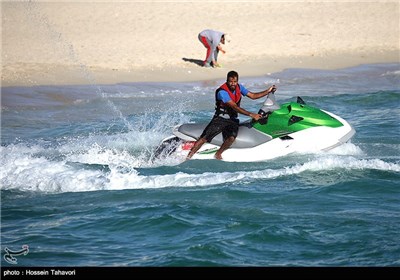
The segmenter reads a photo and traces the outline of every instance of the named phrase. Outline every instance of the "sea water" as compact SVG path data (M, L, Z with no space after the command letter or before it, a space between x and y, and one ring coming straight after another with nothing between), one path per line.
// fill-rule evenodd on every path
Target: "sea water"
M38 86L30 87L3 87L1 94L1 266L13 266L5 250L20 251L27 245L30 252L14 256L18 266L400 266L400 125L400 64L372 64L337 70L291 69L258 77L241 77L240 82L253 92L261 91L273 84L277 85L276 100L281 103L294 100L300 95L307 104L332 112L347 120L357 131L351 141L330 151L312 154L294 154L263 162L231 163L215 160L193 160L182 162L173 158L151 161L154 150L163 138L171 135L172 126L188 122L208 122L213 115L215 90L224 80L178 83L125 83L109 85ZM263 101L243 98L242 107L256 113Z

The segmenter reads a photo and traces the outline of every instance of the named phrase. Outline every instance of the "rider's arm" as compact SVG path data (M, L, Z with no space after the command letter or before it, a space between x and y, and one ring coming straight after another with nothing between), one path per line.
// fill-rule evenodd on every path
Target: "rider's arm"
M276 86L274 85L263 91L255 93L249 91L246 96L252 99L258 99L265 96L270 93L276 91Z

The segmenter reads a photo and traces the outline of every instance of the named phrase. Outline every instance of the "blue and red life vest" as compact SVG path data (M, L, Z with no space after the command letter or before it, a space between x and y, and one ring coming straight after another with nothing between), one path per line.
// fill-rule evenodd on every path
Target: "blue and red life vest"
M218 94L220 90L225 90L229 95L232 101L233 101L239 106L240 106L241 98L242 97L239 84L237 84L234 93L232 92L231 91L226 83L222 85L216 90L215 95L216 104L215 109L216 111L215 116L223 115L228 114L231 119L235 119L238 117L238 113L233 109L225 104L223 101L218 99Z

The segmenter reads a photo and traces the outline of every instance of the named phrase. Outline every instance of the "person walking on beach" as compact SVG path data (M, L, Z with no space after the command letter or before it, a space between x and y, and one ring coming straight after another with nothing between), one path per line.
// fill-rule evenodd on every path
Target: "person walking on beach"
M225 53L220 44L225 44L225 40L228 41L225 37L227 35L223 32L213 30L209 29L208 29L201 31L198 35L199 40L204 46L207 50L206 54L206 58L203 65L205 67L220 67L220 65L217 61L218 57L218 54L220 50L224 53Z
M257 113L252 113L240 107L240 103L242 95L250 98L251 99L258 99L263 97L272 92L275 92L277 88L274 84L264 91L256 93L250 91L241 84L238 83L239 79L239 74L235 71L230 71L227 75L227 79L225 83L218 88L215 93L216 105L215 109L216 111L211 121L206 127L199 138L191 149L186 159L189 159L199 150L204 143L209 142L217 135L222 132L223 140L224 141L220 148L215 155L215 159L222 159L222 153L232 145L237 136L239 125L238 113L249 116L256 121L263 117Z

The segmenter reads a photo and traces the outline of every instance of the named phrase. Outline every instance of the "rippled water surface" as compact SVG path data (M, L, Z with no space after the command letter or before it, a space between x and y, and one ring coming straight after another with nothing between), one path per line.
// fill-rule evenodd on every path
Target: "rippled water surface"
M215 90L224 80L187 83L130 83L102 86L49 86L2 88L1 129L1 232L2 266L13 266L4 259L5 249L20 250L24 244L29 246L29 253L17 257L20 266L396 266L400 265L400 244L398 236L400 229L400 129L398 121L400 114L400 64L375 64L336 70L291 69L261 77L241 78L240 82L251 90L258 91L271 84L279 86L275 98L282 103L300 96L309 104L337 114L347 120L357 131L351 142L324 153L291 155L264 162L230 163L213 160L193 160L181 163L174 159L150 160L153 150L163 138L169 135L174 125L186 122L208 122L213 113ZM262 102L244 98L242 106L256 112Z

